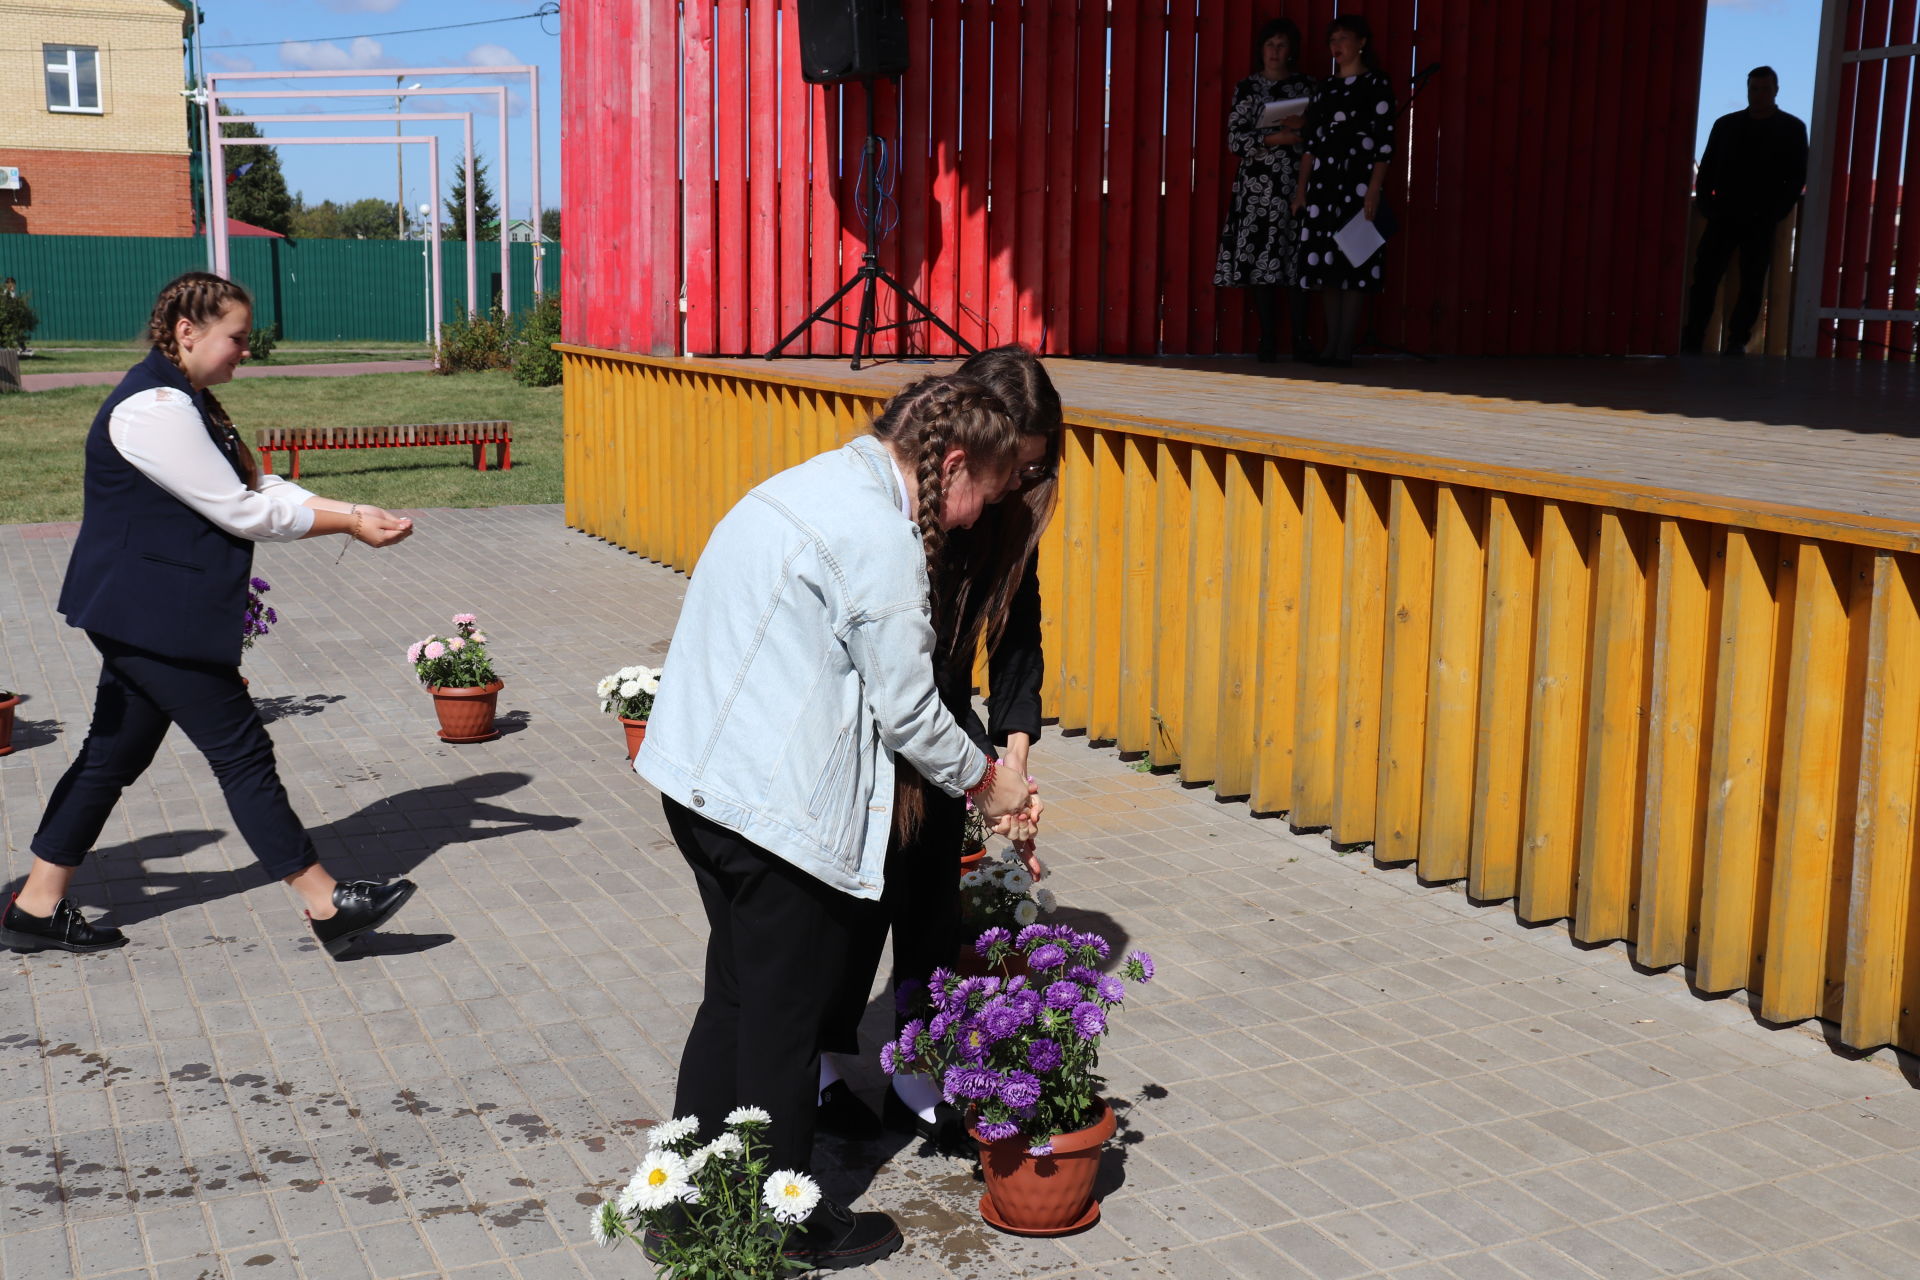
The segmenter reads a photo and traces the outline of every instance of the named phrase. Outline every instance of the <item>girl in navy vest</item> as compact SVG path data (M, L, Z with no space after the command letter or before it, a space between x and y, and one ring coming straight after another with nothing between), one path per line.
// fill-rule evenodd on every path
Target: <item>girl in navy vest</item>
M263 476L209 388L228 381L246 355L252 304L244 289L216 275L192 271L162 289L148 325L152 351L125 376L97 413L85 446L84 513L57 607L71 625L84 629L103 661L92 724L76 759L56 786L31 846L35 861L0 919L0 943L21 950L99 951L125 944L123 932L86 921L66 893L73 874L96 842L121 793L147 769L170 725L177 724L211 763L237 827L266 871L299 891L316 935L334 957L394 914L416 888L412 883L337 882L325 872L277 774L272 743L238 672L254 543L342 533L375 547L391 546L411 534L411 522L382 510L323 499L277 476Z

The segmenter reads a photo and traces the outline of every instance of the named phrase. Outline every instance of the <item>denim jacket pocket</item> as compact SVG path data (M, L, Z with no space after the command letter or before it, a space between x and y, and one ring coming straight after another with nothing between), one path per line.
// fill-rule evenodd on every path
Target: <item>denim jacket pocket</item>
M844 799L842 793L846 785L846 775L853 761L855 736L850 729L838 736L807 803L807 814L813 818L820 819L826 806Z

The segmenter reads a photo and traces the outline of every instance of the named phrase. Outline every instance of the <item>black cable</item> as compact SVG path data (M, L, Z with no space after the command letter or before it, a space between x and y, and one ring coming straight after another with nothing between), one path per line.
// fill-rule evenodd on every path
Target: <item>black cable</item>
M556 16L560 13L560 5L551 0L536 11L507 17L433 26L322 37L300 40L280 39L200 45L205 50L273 47L291 43L317 44L468 28ZM176 52L180 46L173 44L165 46L139 47L113 47L115 53L138 52ZM361 70L369 76L382 74L379 68L343 70L341 76L350 76ZM39 53L40 48L0 49L0 52ZM484 75L484 68L477 72Z

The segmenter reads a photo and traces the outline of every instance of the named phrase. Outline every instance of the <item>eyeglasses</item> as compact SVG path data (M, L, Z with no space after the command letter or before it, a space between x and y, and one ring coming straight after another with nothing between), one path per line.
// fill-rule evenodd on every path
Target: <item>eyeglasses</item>
M1055 475L1055 462L1043 459L1021 466L1018 470L1017 475L1023 487L1045 482Z

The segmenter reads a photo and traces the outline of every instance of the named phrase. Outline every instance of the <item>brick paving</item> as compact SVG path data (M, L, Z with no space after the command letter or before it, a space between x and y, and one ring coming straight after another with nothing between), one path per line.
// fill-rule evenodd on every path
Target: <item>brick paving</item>
M260 551L284 623L246 663L296 801L336 873L415 877L423 891L365 957L334 965L312 943L288 890L261 881L203 763L176 735L126 801L76 892L130 931L131 946L99 957L0 955L0 1273L11 1280L69 1277L625 1277L649 1274L637 1250L598 1251L586 1240L587 1207L625 1182L649 1121L666 1115L677 1053L698 994L704 920L649 790L624 768L617 726L595 712L590 686L608 669L662 656L685 579L563 527L558 507L423 512L417 538L388 554L321 541ZM888 1146L822 1145L828 1186L901 1216L910 1247L874 1271L886 1277L1394 1277L1399 1280L1686 1276L1727 1280L1920 1275L1920 1108L1909 1058L1838 1056L1813 1029L1762 1029L1741 1001L1695 999L1676 975L1636 974L1621 947L1587 950L1462 897L1128 765L1111 752L1050 734L1034 759L1053 806L1044 850L1065 910L1154 951L1161 975L1118 1017L1104 1062L1126 1124L1104 1167L1105 1217L1078 1237L1028 1242L983 1226L968 1166ZM45 797L85 731L93 652L51 614L72 526L0 527L0 678L24 691L16 755L0 761L0 832L15 876ZM504 661L504 738L475 748L439 744L401 650L461 608L477 611ZM876 1039L889 1017L877 998L866 1027Z

